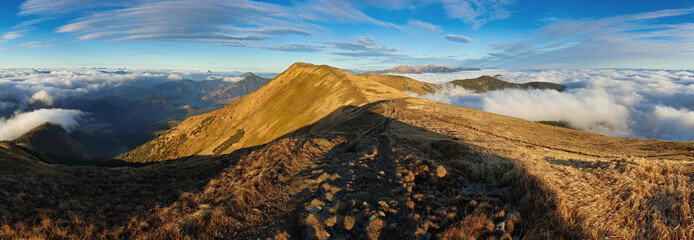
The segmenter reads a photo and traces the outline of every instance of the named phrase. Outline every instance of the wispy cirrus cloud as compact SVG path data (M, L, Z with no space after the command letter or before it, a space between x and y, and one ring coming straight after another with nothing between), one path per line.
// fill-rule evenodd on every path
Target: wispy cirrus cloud
M404 28L416 34L421 33L439 33L443 31L442 27L437 25L432 24L424 21L410 19Z
M113 41L137 41L148 40L198 42L234 46L246 46L250 42L266 40L285 35L309 36L312 32L324 30L318 24L328 22L364 23L416 33L420 32L437 33L442 31L441 27L418 20L411 20L401 25L378 19L365 13L363 9L368 8L397 9L413 9L433 4L440 5L451 19L460 19L476 28L491 20L507 18L511 12L505 9L513 3L509 0L435 0L344 1L312 0L296 1L290 6L254 1L236 1L214 0L203 1L185 0L154 0L146 1L124 0L117 1L103 0L26 0L20 7L19 16L39 16L43 18L52 18L59 16L72 19L69 23L58 28L57 32L75 34L79 40L102 39Z
M326 48L325 46L309 44L278 44L280 45L266 46L259 46L256 48L271 50L283 51L288 52L318 52L322 51Z
M49 44L45 43L48 41L33 41L31 42L27 42L20 44L19 45L19 46L29 48L33 48L48 47L55 46L55 44Z
M574 20L556 20L542 27L528 36L524 40L512 43L492 44L495 51L482 58L463 62L472 65L491 67L502 67L525 68L529 67L560 68L581 66L586 67L619 67L631 64L648 64L652 67L665 67L658 64L664 63L681 62L685 63L694 59L694 23L663 24L656 20L661 18L694 14L694 7L684 9L673 9L603 18L593 18Z
M445 35L440 37L450 41L451 41L463 43L469 43L473 41L474 41L474 39L464 36L460 35L448 34L450 35Z
M3 41L15 39L23 36L25 35L21 32L23 31L11 31L5 33L0 36L0 39L5 40Z
M352 42L340 41L326 41L320 42L325 44L332 45L334 48L345 51L333 52L333 54L345 56L364 57L377 57L394 56L398 55L402 56L402 54L396 53L400 50L394 48L390 48L382 44L377 43L375 39L371 37L361 37L356 39Z

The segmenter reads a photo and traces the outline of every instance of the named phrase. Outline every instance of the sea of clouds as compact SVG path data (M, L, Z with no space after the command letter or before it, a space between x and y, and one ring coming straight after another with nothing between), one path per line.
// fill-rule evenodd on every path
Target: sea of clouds
M484 75L501 75L501 79L511 82L520 83L535 81L553 82L567 86L567 90L560 92L553 90L507 90L476 94L459 87L447 85L440 91L420 97L534 121L564 121L578 129L612 136L646 138L683 141L694 141L694 70L599 69L595 70L528 70L518 71L491 69L441 74L402 74L405 76L426 82L440 84L459 79L475 78Z
M146 87L166 81L187 79L200 80L210 80L221 79L227 81L236 80L229 77L224 77L238 72L228 73L214 73L207 71L136 71L129 71L102 69L57 69L45 70L23 69L0 69L0 140L11 140L20 136L24 133L46 122L50 122L61 126L68 131L72 130L88 119L89 114L76 109L64 109L55 107L57 102L70 98L87 98L97 96L111 89L129 86Z

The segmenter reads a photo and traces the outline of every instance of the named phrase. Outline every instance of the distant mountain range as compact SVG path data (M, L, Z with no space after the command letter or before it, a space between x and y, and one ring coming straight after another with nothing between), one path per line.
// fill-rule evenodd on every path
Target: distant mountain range
M184 80L169 81L151 86L147 88L131 86L123 89L116 89L111 94L115 96L127 99L137 99L143 96L156 95L163 97L176 104L189 105L196 105L205 108L218 108L229 103L234 100L251 92L268 82L269 79L258 76L252 73L247 73L240 76L231 76L239 79L236 81L227 81L219 79L215 80L207 80L197 81L184 79Z
M87 159L110 158L130 150L153 139L157 131L168 129L187 117L208 112L232 102L264 85L269 79L260 77L250 73L235 77L237 81L212 80L194 81L190 80L170 81L154 85L148 88L131 86L106 92L101 95L90 98L83 98L71 99L56 104L57 107L73 109L78 109L89 114L89 120L81 125L69 135L80 142L88 150L90 157L70 162L76 164L86 163Z
M393 68L379 71L375 71L372 73L381 73L385 74L389 73L402 74L414 73L412 74L421 73L449 73L463 71L473 71L480 70L479 68L457 67L447 66L449 65L443 66L430 65L424 66L412 66L402 65Z

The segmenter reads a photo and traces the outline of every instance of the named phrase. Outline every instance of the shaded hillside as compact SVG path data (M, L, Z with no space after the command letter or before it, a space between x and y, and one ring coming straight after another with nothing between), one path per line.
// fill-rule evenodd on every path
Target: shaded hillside
M368 79L385 85L396 89L402 91L407 91L422 95L434 92L438 89L438 85L418 81L410 78L401 76L388 75L373 73L362 73L357 75Z
M41 160L50 163L57 163L61 164L74 165L96 160L96 155L81 143L72 137L60 126L50 123L44 123L12 141L24 147L38 155Z
M513 83L504 81L494 77L485 75L478 78L473 79L457 80L449 82L449 84L462 87L477 93L481 93L491 91L507 89L551 89L559 91L563 91L566 87L562 85L548 82L532 82L520 84Z
M463 71L475 71L481 69L475 68L462 67L442 66L431 65L423 66L410 66L402 65L393 68L379 71L375 71L374 73L383 73L385 74L390 73L403 74L434 73L449 73Z
M343 106L349 105L358 106L375 101L409 96L395 89L339 69L323 65L318 66L304 63L296 63L258 90L235 102L213 112L189 118L152 141L117 158L129 161L158 161L177 158L194 154L205 155L228 153L240 148L262 144L317 121ZM243 131L244 135L232 144L228 140L236 138L238 131Z
M201 109L187 105L181 106L172 103L160 96L152 95L123 106L119 106L103 100L95 103L91 106L82 110L88 113L89 119L83 123L74 131L70 135L84 144L96 157L105 158L111 158L128 151L153 139L157 131L168 129L187 117L208 112L213 109Z

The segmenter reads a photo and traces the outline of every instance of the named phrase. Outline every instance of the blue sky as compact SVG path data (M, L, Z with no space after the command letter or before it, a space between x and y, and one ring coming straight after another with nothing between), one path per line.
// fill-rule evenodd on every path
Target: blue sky
M491 0L359 0L349 1L327 0L266 1L190 0L5 0L0 2L0 68L56 68L105 67L110 68L277 72L298 61L332 65L341 68L364 70L379 69L402 65L424 65L428 64L516 69L568 68L694 68L694 2L690 0L668 1L632 1L576 0L553 1Z

